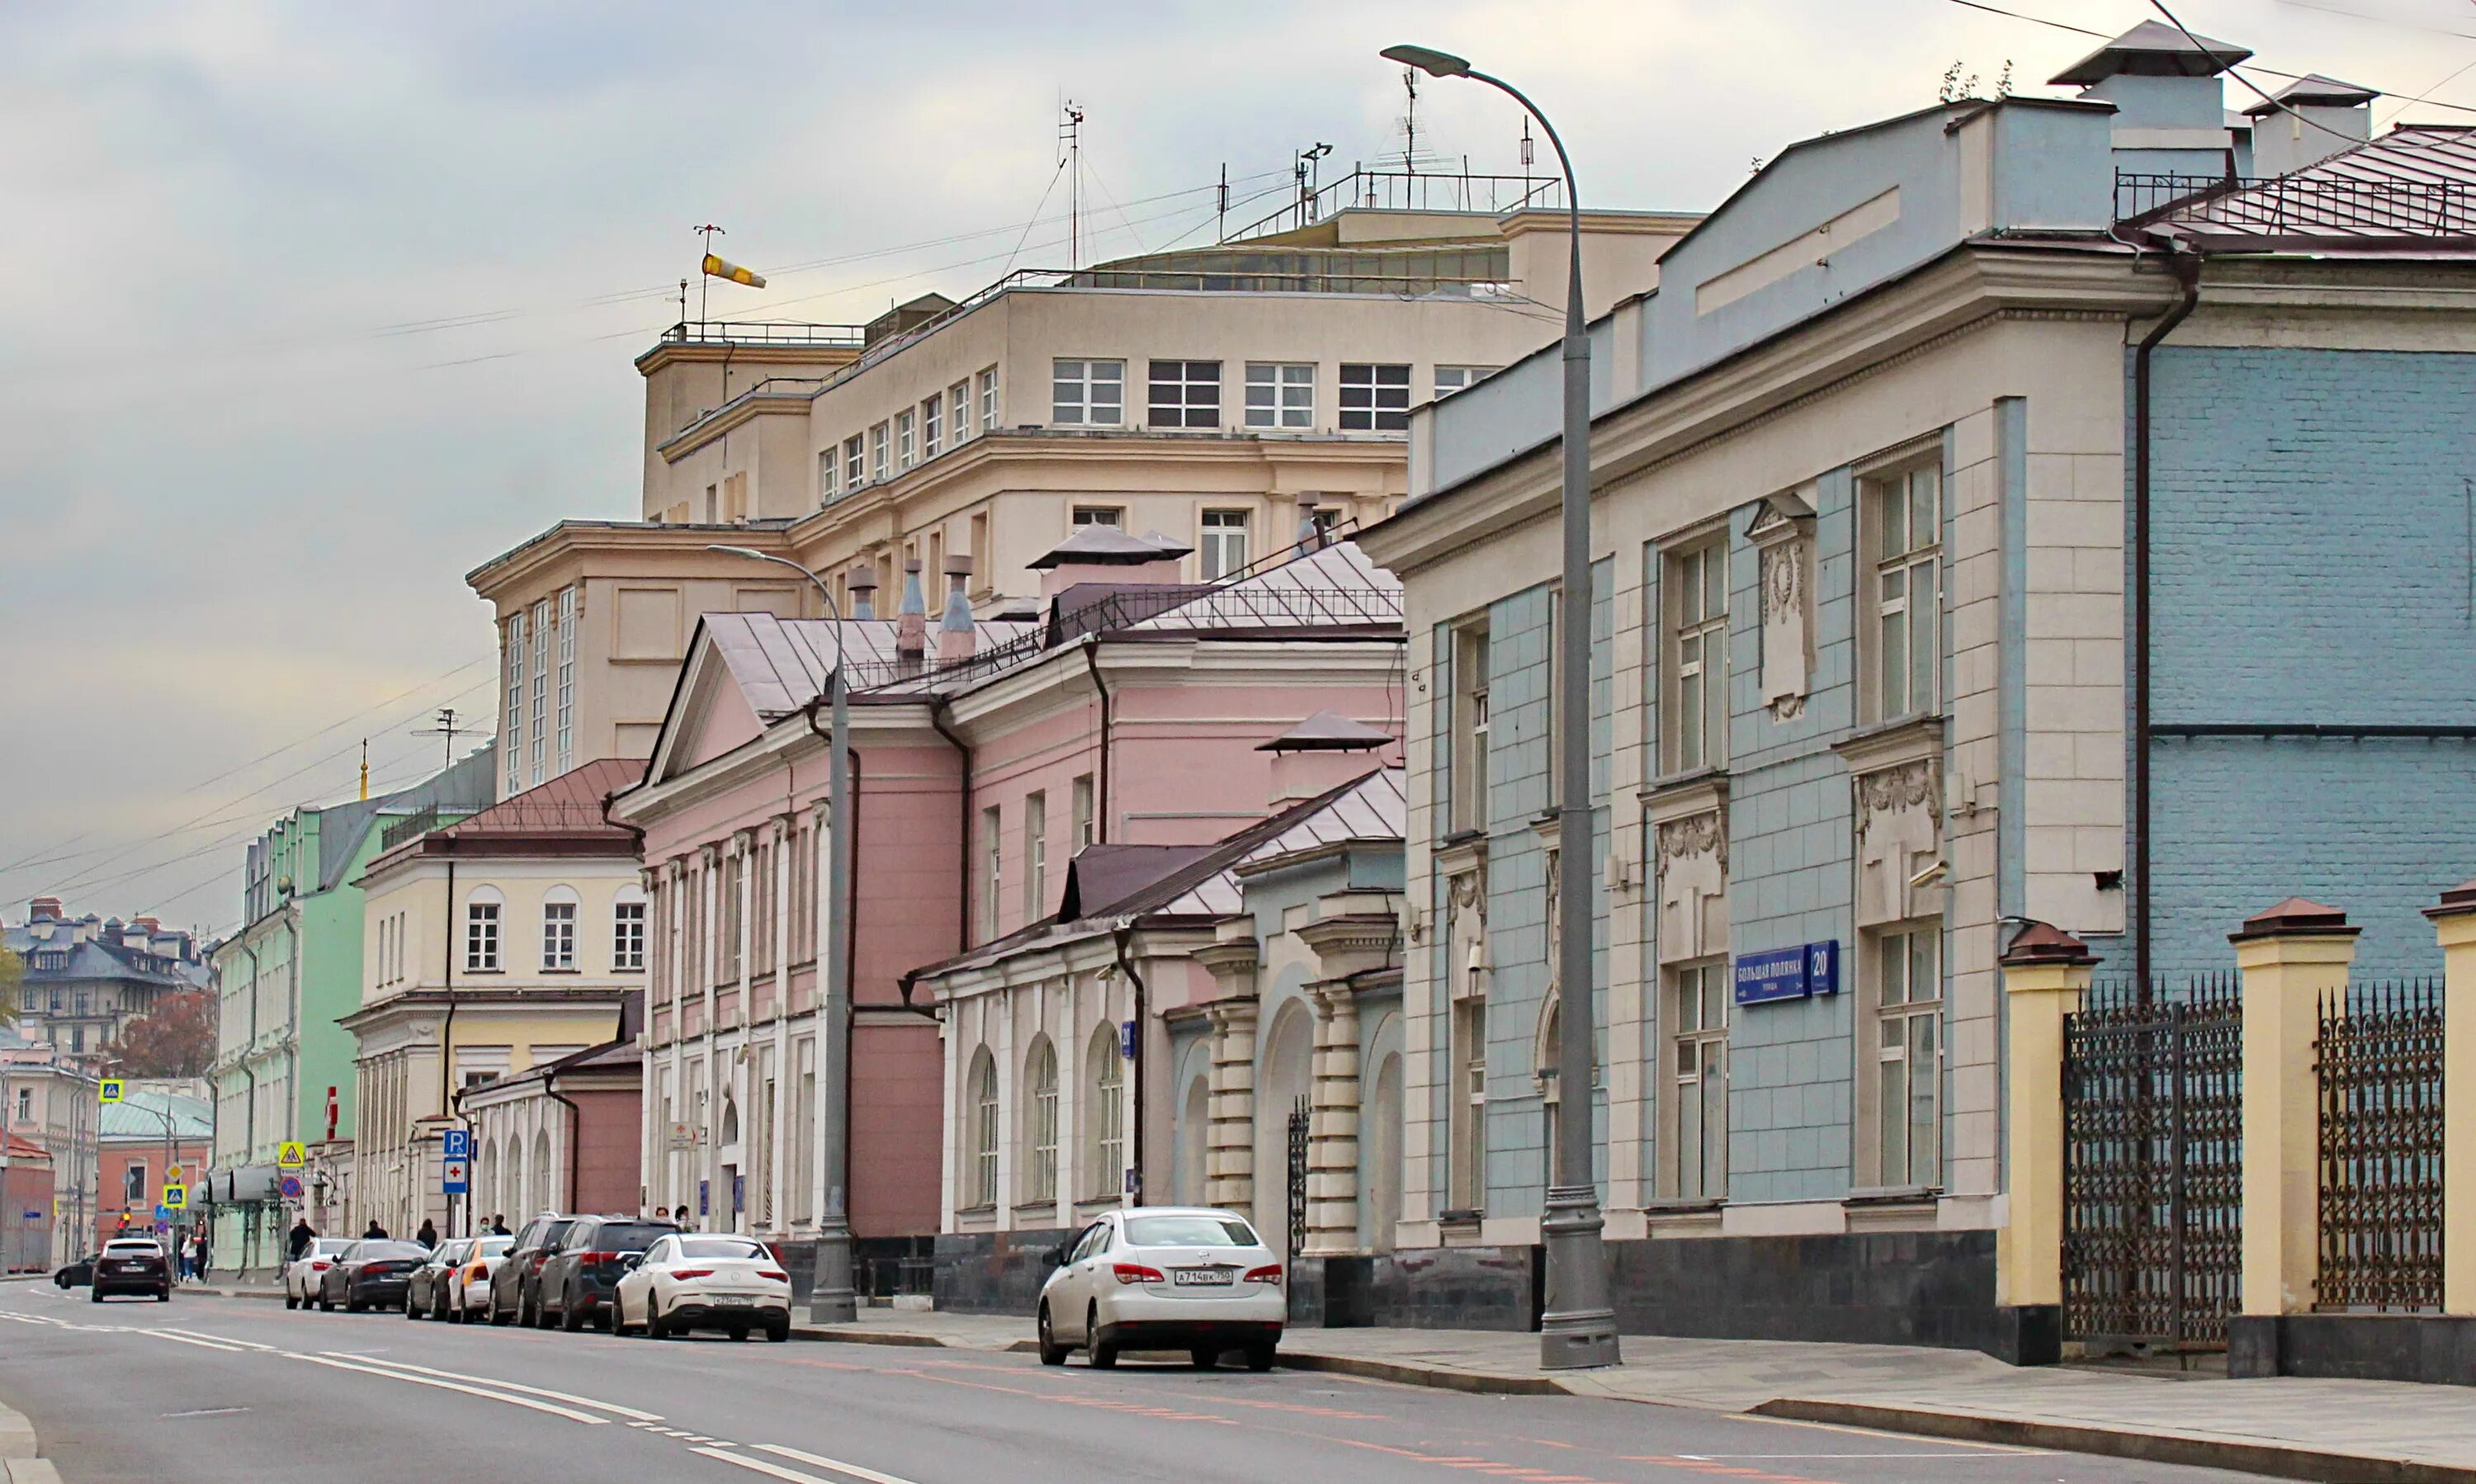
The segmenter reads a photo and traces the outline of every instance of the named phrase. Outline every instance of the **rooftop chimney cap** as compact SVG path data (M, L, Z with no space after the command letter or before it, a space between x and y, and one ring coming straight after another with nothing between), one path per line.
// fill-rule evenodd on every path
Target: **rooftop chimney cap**
M2144 20L2050 79L2050 86L2090 86L2119 75L2204 78L2217 75L2253 56L2249 49L2205 37L2187 37L2183 31L2156 20Z
M1391 733L1325 709L1314 712L1283 734L1259 745L1253 750L1275 753L1314 751L1368 751L1390 745L1396 740Z
M904 561L904 570L908 574L918 574L924 570L923 561L917 557L909 557Z
M1166 537L1154 535L1137 536L1113 526L1089 525L1078 528L1047 553L1028 564L1033 570L1049 570L1063 565L1140 565L1181 557L1191 553L1192 548Z
M2349 925L2343 910L2294 896L2246 919L2241 931L2229 936L2234 943L2267 937L2309 935L2356 937L2362 928Z
M2009 968L2046 964L2090 965L2098 961L2086 944L2052 925L2042 922L2030 922L2014 938L2001 956L2000 962Z
M854 590L875 590L879 585L873 565L866 563L858 563L852 568L847 580L848 586Z
M945 573L950 577L969 577L974 571L973 558L966 554L948 557L944 564Z
M2259 117L2282 111L2287 108L2313 106L2331 107L2353 107L2367 104L2382 95L2378 90L2347 84L2317 73L2297 80L2274 95L2274 101L2256 103L2242 111L2248 116Z

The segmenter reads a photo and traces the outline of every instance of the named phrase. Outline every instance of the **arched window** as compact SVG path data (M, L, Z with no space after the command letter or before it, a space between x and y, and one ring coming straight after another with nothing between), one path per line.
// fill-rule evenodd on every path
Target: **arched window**
M496 973L502 971L502 918L504 910L504 896L494 887L484 885L474 888L467 896L465 906L465 970L472 973Z
M968 1127L971 1140L971 1161L967 1171L967 1206L994 1206L998 1198L998 1099L996 1070L993 1056L985 1047L977 1051L972 1065L968 1089Z
M1084 1200L1103 1200L1120 1194L1125 1171L1125 1074L1116 1026L1104 1025L1096 1030L1087 1056L1086 1102L1080 1122L1085 1133L1085 1168Z
M1562 1174L1558 1167L1558 1133L1561 1112L1561 1079L1559 1074L1561 1055L1560 999L1551 996L1544 1011L1534 1053L1534 1064L1543 1105L1546 1166L1550 1185L1557 1183Z
M1057 1191L1058 1093L1058 1063L1053 1044L1045 1036L1038 1036L1028 1058L1025 1080L1027 1090L1029 1154L1026 1179L1025 1200L1035 1202L1054 1200Z
M533 1145L532 1206L538 1210L548 1210L564 1206L553 1168L550 1136L546 1129L537 1131Z
M562 884L550 887L544 895L542 911L541 970L546 973L571 973L577 970L577 930L581 899L574 888Z
M727 1088L724 1094L721 1125L721 1143L726 1147L736 1145L739 1141L739 1119L734 1097Z

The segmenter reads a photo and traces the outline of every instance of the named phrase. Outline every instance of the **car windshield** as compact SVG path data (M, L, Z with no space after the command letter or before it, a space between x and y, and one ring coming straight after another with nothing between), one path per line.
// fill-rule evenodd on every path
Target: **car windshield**
M603 1224L590 1237L593 1250L628 1253L644 1251L663 1236L674 1234L677 1228L666 1223L609 1222Z
M682 1240L679 1245L681 1257L704 1260L728 1259L765 1259L771 1254L756 1242L737 1239L706 1238Z
M121 1256L161 1256L161 1248L152 1240L130 1239L109 1242L104 1249L105 1255Z
M364 1261L409 1258L426 1258L429 1254L427 1249L415 1243L396 1241L366 1241L360 1244L354 1256Z
M1125 1223L1127 1239L1134 1246L1256 1246L1259 1241L1248 1224L1237 1217L1210 1215L1154 1215L1130 1218Z
M494 1236L482 1239L479 1250L480 1256L504 1256L513 1247L513 1237Z
M342 1251L354 1244L353 1239L330 1238L318 1238L313 1244L312 1251L319 1254L332 1255Z

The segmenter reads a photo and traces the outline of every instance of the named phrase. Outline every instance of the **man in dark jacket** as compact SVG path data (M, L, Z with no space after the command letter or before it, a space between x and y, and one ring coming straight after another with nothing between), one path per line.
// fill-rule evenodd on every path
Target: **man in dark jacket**
M297 1260L309 1251L316 1236L314 1229L308 1224L305 1217L296 1218L296 1224L289 1233L286 1253L288 1260Z
M389 1234L385 1228L373 1217L361 1240L388 1240Z

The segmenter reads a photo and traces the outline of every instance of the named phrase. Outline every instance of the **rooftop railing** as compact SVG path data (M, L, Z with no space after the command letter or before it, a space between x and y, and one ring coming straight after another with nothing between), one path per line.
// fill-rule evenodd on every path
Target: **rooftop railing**
M657 343L840 347L859 348L864 342L864 326L758 321L682 321L661 332Z
M2118 226L2177 226L2203 233L2257 236L2476 236L2476 188L2463 182L2358 179L2312 173L2269 178L2117 172L2115 188L2115 217Z
M1485 212L1496 214L1523 208L1564 209L1562 177L1519 176L1370 169L1361 164L1338 180L1306 192L1275 212L1225 235L1224 242L1232 242L1310 226L1337 211L1349 209Z

